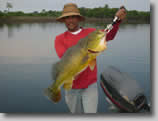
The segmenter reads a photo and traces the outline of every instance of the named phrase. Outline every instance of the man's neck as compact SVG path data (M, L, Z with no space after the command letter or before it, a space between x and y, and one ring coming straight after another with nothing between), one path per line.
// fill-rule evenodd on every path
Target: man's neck
M83 30L80 28L77 30L72 32L70 31L73 35L75 35L81 32Z

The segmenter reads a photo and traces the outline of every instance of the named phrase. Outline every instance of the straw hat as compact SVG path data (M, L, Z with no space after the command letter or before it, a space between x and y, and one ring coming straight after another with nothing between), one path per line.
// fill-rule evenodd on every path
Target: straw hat
M60 22L64 22L64 19L62 18L69 16L74 16L72 15L79 16L80 17L80 21L84 21L85 19L80 13L78 8L76 4L72 3L67 3L69 4L65 4L62 12L62 15L56 19L56 20Z

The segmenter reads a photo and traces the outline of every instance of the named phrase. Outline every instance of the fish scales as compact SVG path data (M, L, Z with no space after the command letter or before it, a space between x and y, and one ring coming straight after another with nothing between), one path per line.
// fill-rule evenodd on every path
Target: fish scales
M61 89L60 89L63 85L63 89L68 90L72 88L73 81L77 75L78 75L83 71L84 71L89 65L91 69L94 69L96 56L98 56L100 52L104 51L106 48L106 43L105 36L106 38L106 33L99 30L96 30L88 35L88 36L80 40L79 41L77 44L68 49L62 57L60 61L53 65L52 74L53 77L51 78L54 80L53 84L52 84L45 90L45 94L49 97L50 100L56 103L60 101L61 97Z

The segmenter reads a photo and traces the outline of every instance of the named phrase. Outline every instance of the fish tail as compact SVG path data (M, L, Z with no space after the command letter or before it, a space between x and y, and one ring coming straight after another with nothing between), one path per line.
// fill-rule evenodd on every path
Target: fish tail
M57 88L53 87L49 87L44 90L44 94L48 97L48 99L54 102L54 103L58 103L61 99L61 90Z

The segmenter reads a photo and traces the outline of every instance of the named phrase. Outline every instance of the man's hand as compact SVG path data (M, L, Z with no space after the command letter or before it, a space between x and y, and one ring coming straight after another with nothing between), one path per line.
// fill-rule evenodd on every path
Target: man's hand
M125 19L127 12L126 14L126 10L124 6L121 6L119 10L116 12L115 16L116 16L121 20Z

